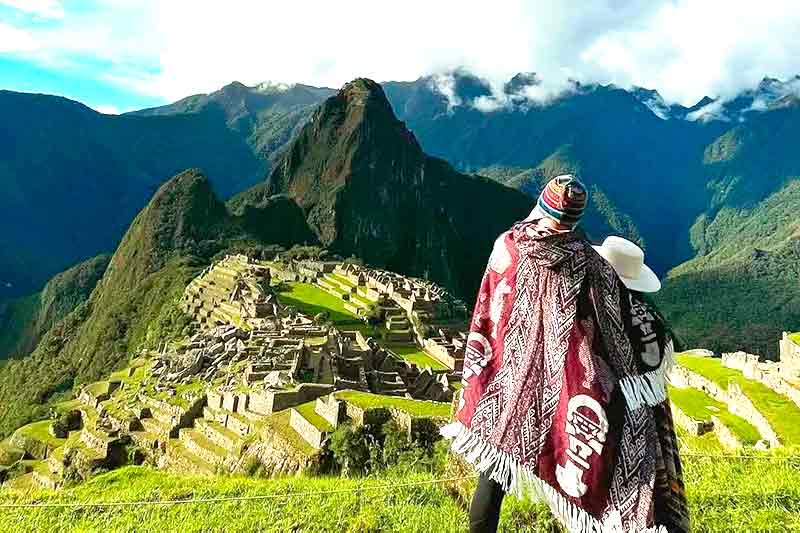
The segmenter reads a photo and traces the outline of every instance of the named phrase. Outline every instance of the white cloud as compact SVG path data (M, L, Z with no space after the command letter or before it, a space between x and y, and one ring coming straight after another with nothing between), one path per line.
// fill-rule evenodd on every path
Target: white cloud
M0 6L6 6L30 14L43 18L52 19L59 19L64 17L64 10L61 0L0 0Z
M104 114L116 115L120 114L120 109L113 105L95 105L91 107L97 111Z
M74 14L69 7L60 27L31 30L38 47L35 58L52 65L79 63L91 57L111 64L100 75L137 91L174 100L190 94L213 91L235 79L252 86L267 79L337 87L359 75L381 80L406 80L463 67L489 81L493 96L478 99L473 104L489 111L505 104L501 86L518 71L536 72L543 84L525 88L525 96L533 102L546 103L571 86L567 79L658 89L666 101L693 104L705 95L726 98L747 87L753 87L765 74L786 79L800 72L800 39L796 38L800 15L795 0L761 0L755 5L748 0L585 0L577 10L573 3L544 0L497 0L490 6L481 0L406 0L402 7L388 12L374 1L295 0L288 2L185 0L86 0L95 3L94 9ZM4 3L27 4L27 0L0 0ZM447 76L435 83L447 90ZM58 4L41 0L37 4Z
M725 112L724 107L725 102L722 99L713 101L698 109L692 112L687 114L686 119L690 121L695 121L706 122L714 120L729 121L730 119Z
M37 48L37 44L29 32L0 22L0 53L10 54L21 53L25 53L33 51Z

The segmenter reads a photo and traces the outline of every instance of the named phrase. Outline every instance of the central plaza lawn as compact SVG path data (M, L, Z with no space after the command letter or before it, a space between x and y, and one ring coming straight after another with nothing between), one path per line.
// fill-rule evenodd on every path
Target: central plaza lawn
M380 408L396 408L405 411L412 416L417 417L435 417L448 418L450 415L451 407L449 403L442 402L415 400L392 396L381 395L357 391L346 390L335 392L335 398L352 404L363 409Z
M703 357L679 354L676 358L680 365L705 377L722 387L727 388L729 381L738 384L744 393L769 423L786 446L793 446L800 445L800 408L788 398L780 395L759 382L745 378L740 371L724 367L719 358Z
M685 414L694 419L704 421L711 420L711 416L715 416L736 435L741 442L746 445L754 445L761 437L756 428L744 419L730 412L725 404L712 398L702 391L691 388L681 388L669 387L669 397Z
M278 298L283 304L295 307L302 313L312 317L323 312L329 313L330 320L337 324L363 324L362 320L344 307L344 301L311 284L305 283L293 282L284 284L285 290L278 292Z
M429 354L414 344L387 344L386 348L401 358L421 368L430 368L434 370L446 370L447 366L435 359Z

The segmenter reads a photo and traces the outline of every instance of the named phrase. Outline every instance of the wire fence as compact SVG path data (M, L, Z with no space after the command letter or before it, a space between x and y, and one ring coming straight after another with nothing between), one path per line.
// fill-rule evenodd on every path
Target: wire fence
M358 493L383 491L409 487L440 484L477 479L477 475L466 476L409 482L374 485L367 485L354 488L252 495L228 496L163 500L120 501L104 502L46 502L24 503L0 503L0 510L55 508L106 508L168 506L203 504L215 504L227 502L234 502L257 501L320 496L347 493ZM680 454L682 459L699 459L747 461L766 461L795 463L800 469L800 457L794 456L754 455L715 453L705 453L685 452Z

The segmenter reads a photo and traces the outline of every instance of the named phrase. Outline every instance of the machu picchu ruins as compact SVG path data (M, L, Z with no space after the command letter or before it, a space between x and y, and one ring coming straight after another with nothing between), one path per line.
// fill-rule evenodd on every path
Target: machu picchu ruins
M82 479L99 468L108 469L136 459L163 468L206 475L240 471L247 462L257 461L273 474L296 473L313 466L333 430L346 421L359 425L378 420L393 420L409 435L426 432L436 439L438 427L447 421L454 392L460 387L467 316L466 306L434 283L362 266L333 261L289 260L258 261L243 255L229 255L200 272L186 287L178 306L191 320L191 335L161 343L157 349L132 354L129 366L101 381L82 386L74 399L60 404L50 421L39 422L33 438L29 427L22 428L2 445L4 465L23 469L9 483L29 482L42 487L57 488L66 480ZM309 291L318 298L335 299L336 305L325 310L310 301L292 299L292 290Z

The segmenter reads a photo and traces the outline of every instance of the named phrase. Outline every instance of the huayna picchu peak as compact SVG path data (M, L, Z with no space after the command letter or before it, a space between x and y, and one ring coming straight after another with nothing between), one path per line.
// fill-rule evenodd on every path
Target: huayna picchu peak
M323 245L344 256L353 255L373 264L435 280L463 295L475 290L483 267L483 259L497 235L515 221L525 218L531 207L531 199L524 194L483 178L461 174L444 161L426 156L413 134L395 115L380 85L368 79L357 79L326 100L317 110L264 183L233 199L240 206L263 197L285 192L304 210L309 224Z

